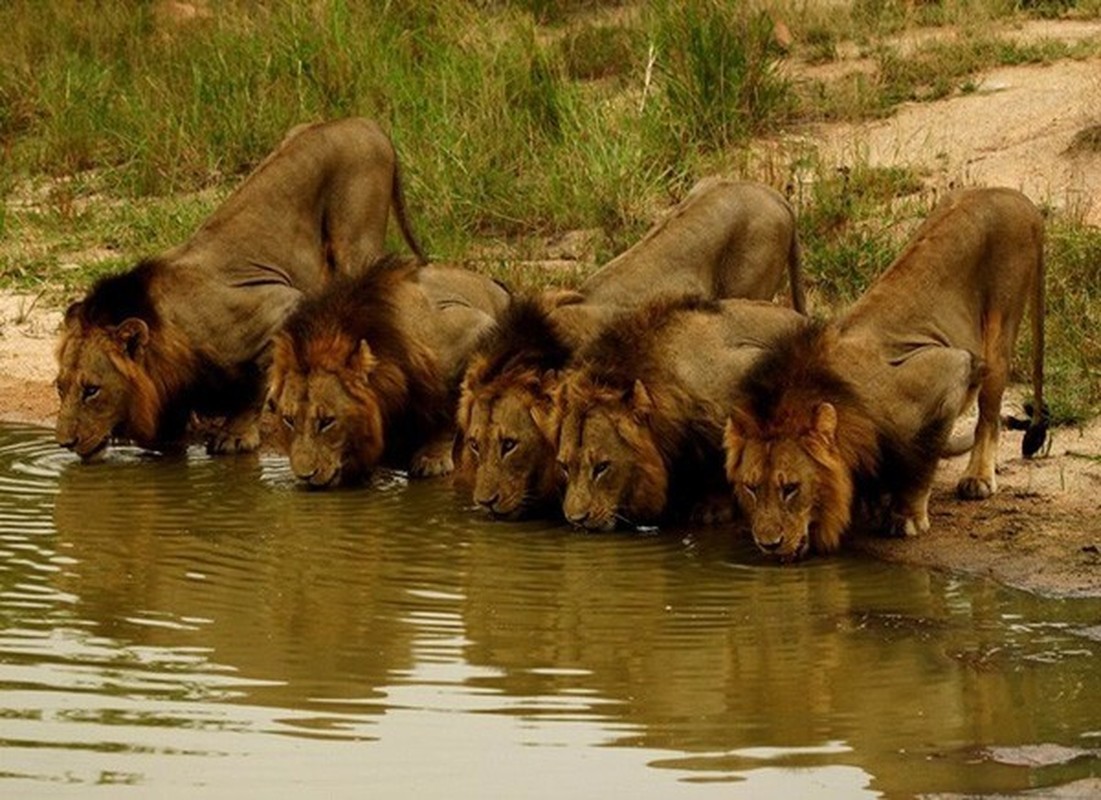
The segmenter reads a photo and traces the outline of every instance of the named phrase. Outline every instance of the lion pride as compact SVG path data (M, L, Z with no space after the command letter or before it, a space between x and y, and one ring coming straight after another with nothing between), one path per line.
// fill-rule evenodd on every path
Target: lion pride
M207 443L211 452L248 451L259 444L258 417L270 339L303 295L319 292L334 276L356 274L382 253L388 214L393 210L409 247L423 260L406 218L395 153L387 136L375 122L356 118L296 127L186 242L119 274L99 280L82 300L68 307L58 345L60 409L56 429L57 442L87 460L95 458L117 437L157 451L180 448L192 416L226 419Z
M1025 305L1031 305L1033 412L1021 450L1027 458L1041 448L1047 428L1042 394L1044 297L1043 218L1023 194L1007 188L966 189L947 196L932 212L894 263L846 313L831 323L805 326L778 343L742 380L725 433L726 473L760 550L785 561L837 550L852 524L854 507L886 508L886 532L909 536L929 529L927 505L939 454L944 452L954 422L978 395L978 415L969 462L956 488L961 498L982 499L996 491L995 465L1002 398Z
M475 342L509 303L509 294L491 279L460 268L412 265L390 257L360 277L337 281L325 292L302 303L275 338L269 406L279 418L283 444L295 476L311 488L325 488L362 481L379 465L408 469L413 476L443 475L451 471L458 383Z
M549 292L539 298L518 299L476 351L462 385L458 423L463 436L459 473L464 483L470 484L475 502L495 517L512 518L543 510L558 503L552 439L542 428L558 371L565 367L575 349L596 336L613 318L654 298L692 294L710 298L740 297L772 299L787 276L795 309L803 310L804 304L794 212L781 195L764 185L712 177L699 181L684 200L632 247L606 264L582 284L578 292Z
M659 300L617 318L594 340L579 351L556 388L550 431L556 438L556 457L564 486L563 513L572 525L597 530L651 524L686 515L708 517L715 508L715 498L726 496L723 468L722 426L726 416L725 403L738 380L773 341L802 324L805 318L789 309L759 301L733 300L715 301L691 297Z

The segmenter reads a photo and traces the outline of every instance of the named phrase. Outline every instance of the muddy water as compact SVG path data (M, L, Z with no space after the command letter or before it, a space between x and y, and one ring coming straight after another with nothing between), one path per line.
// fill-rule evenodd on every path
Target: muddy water
M27 797L95 786L108 796L301 796L456 797L903 796L917 792L1010 792L1095 776L1101 768L1101 603L1039 599L986 583L848 557L777 569L721 534L683 530L644 535L585 535L542 523L489 524L442 484L382 479L370 491L300 492L278 458L166 460L118 449L103 464L84 466L55 448L45 430L0 427L0 796Z

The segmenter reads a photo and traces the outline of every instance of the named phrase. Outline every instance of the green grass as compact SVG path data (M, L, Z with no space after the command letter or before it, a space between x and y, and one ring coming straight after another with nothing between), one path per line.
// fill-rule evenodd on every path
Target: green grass
M167 26L148 1L10 0L0 9L0 258L0 285L72 296L98 276L183 240L293 124L354 114L382 120L398 147L414 226L434 258L462 259L505 250L511 255L479 262L514 285L545 284L556 277L518 263L540 257L548 237L573 229L601 229L601 261L626 248L703 173L721 172L791 187L798 208L810 287L821 308L835 308L852 300L889 263L910 226L929 208L921 177L906 170L857 167L839 174L809 151L800 160L759 163L746 145L807 121L888 116L902 102L928 100L974 89L976 74L989 67L1097 55L1098 44L1016 43L998 33L1015 21L1062 12L1083 18L1101 16L1101 0L1060 3L954 0L920 4L858 0L843 12L799 0L755 4L708 0L613 4L586 0L397 0L259 4L248 0L211 3L211 17ZM1051 395L1060 419L1078 419L1101 410L1098 365L1098 234L1068 220L1053 220L1049 250ZM831 81L794 80L783 59L826 64L855 47L872 70ZM774 38L775 20L782 20L796 38L791 53L782 53ZM959 34L907 43L907 35L949 25ZM1097 151L1096 133L1086 130L1075 149Z

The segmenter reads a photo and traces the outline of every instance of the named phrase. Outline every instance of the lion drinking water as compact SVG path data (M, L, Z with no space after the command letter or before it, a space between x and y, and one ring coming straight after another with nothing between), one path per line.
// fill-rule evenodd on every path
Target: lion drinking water
M55 433L58 443L88 460L103 452L114 437L159 450L180 448L192 416L227 418L207 444L212 453L253 450L259 443L258 417L270 340L303 295L321 290L334 276L354 274L381 255L388 216L392 208L408 244L423 259L406 220L395 155L391 143L376 123L361 118L297 127L218 208L188 241L126 272L97 281L85 298L67 310L58 346L60 410Z
M978 417L970 459L956 490L962 498L984 499L996 490L995 466L1002 400L1018 330L1027 304L1032 318L1032 418L1022 446L1025 457L1033 455L1043 443L1046 425L1042 393L1044 340L1043 218L1033 204L1016 190L996 188L956 191L937 206L893 264L844 315L829 324L804 326L777 344L742 381L725 434L726 473L760 549L783 560L837 550L852 521L857 504L876 510L886 498L889 532L908 536L929 529L927 506L939 454L945 451L954 421L978 394Z

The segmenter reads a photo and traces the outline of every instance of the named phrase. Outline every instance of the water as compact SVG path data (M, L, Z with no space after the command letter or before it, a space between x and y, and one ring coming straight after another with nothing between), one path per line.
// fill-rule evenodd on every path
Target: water
M0 427L0 796L29 797L95 791L110 796L418 797L894 797L926 792L1011 792L1096 776L1101 770L1101 602L1041 599L977 581L848 556L781 569L720 532L672 531L643 535L592 535L542 523L503 524L484 521L443 483L384 478L368 491L304 492L279 458L169 460L116 449L102 465L80 465L39 428Z

